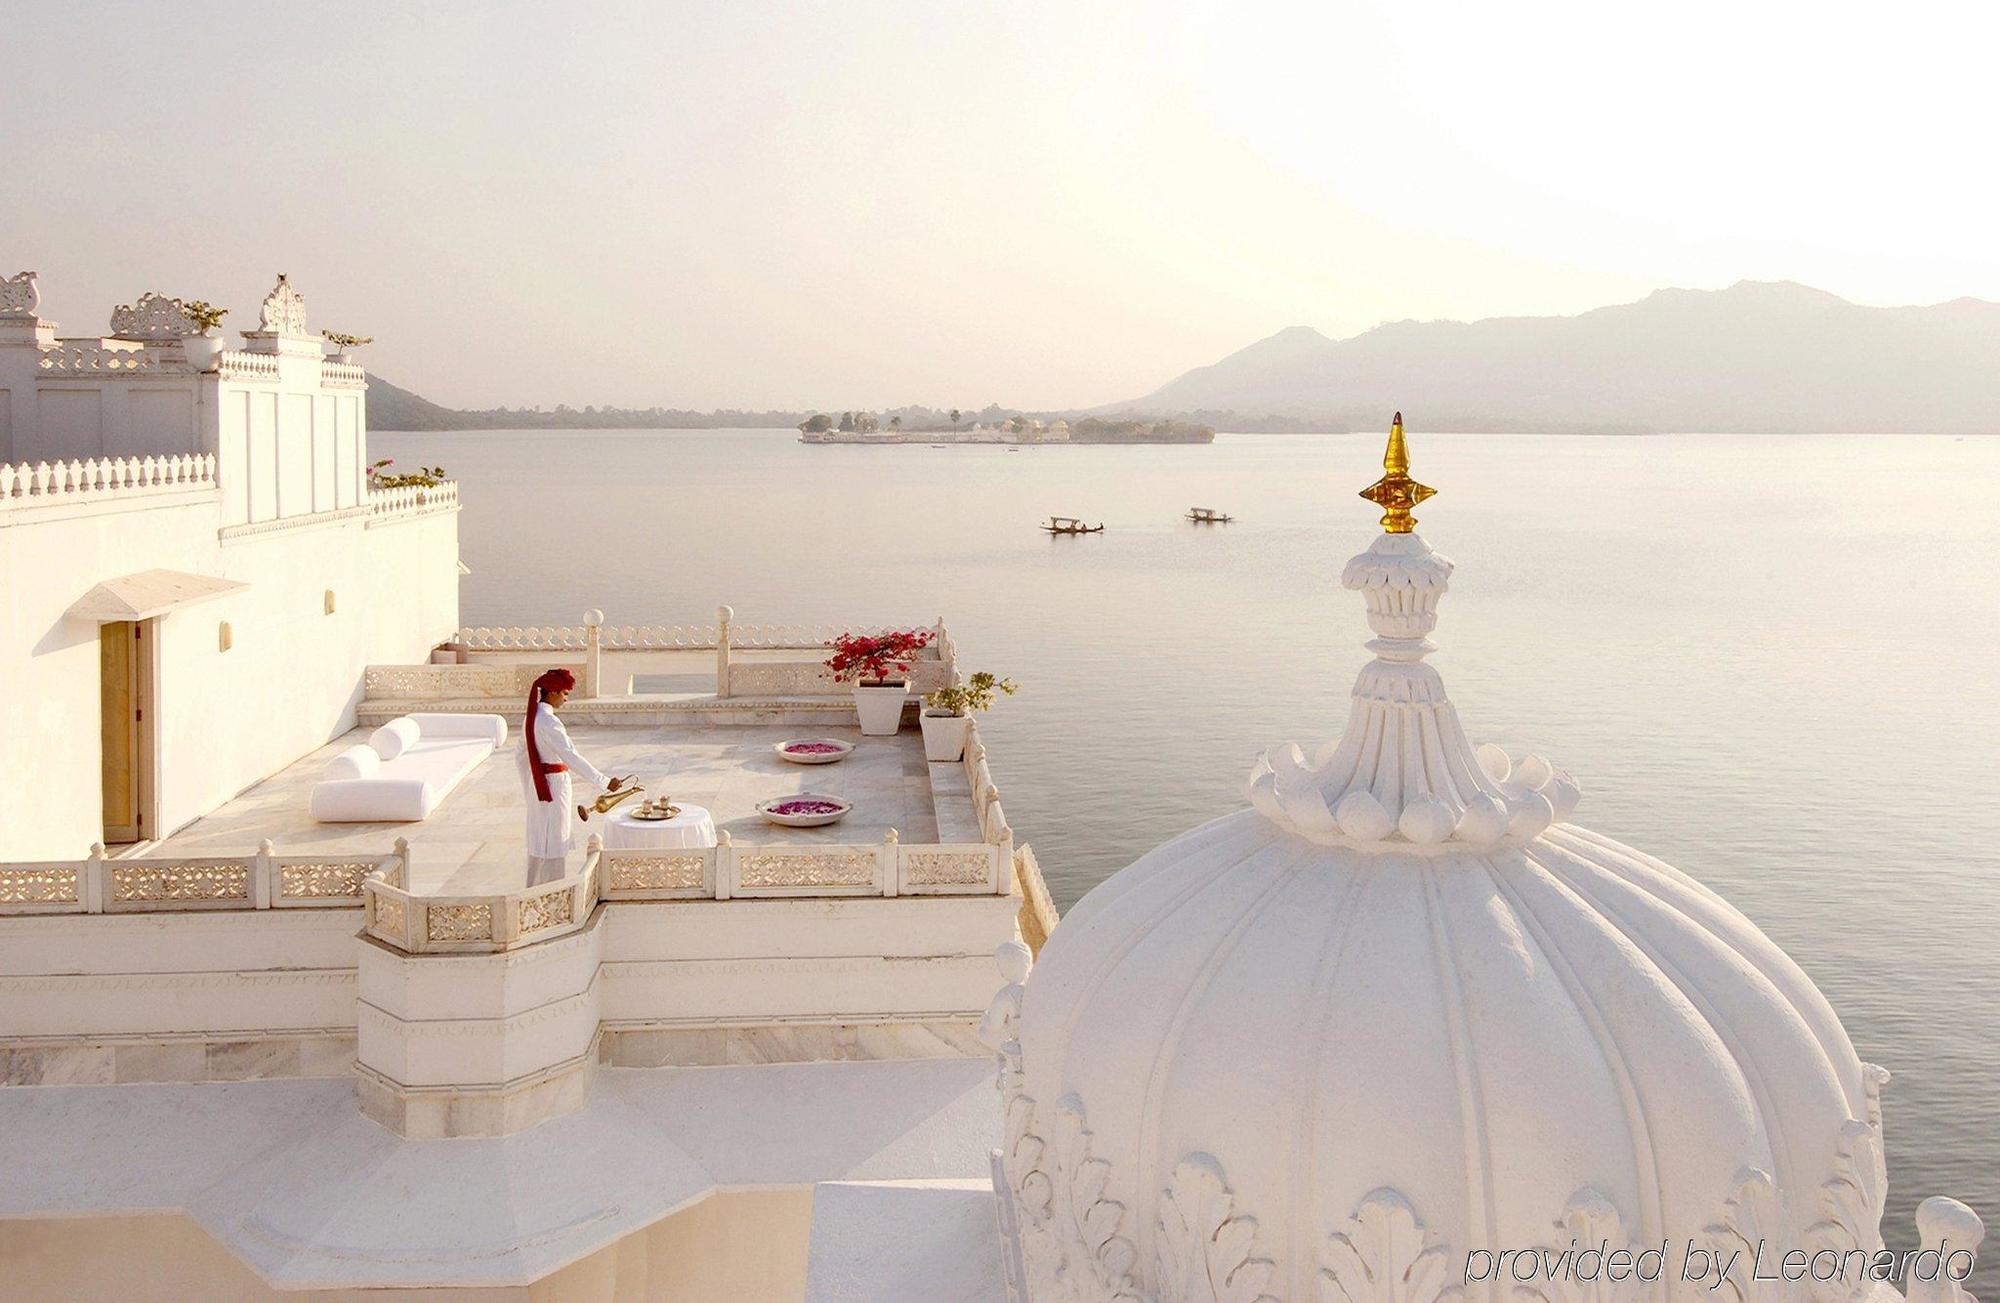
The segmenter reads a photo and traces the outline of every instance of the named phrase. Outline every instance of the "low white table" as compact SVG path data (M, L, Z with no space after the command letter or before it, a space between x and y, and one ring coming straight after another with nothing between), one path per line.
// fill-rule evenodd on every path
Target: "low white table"
M608 848L622 849L655 848L708 848L717 845L716 830L710 813L706 808L680 802L678 815L668 820L637 820L626 810L617 810L608 815L602 843Z

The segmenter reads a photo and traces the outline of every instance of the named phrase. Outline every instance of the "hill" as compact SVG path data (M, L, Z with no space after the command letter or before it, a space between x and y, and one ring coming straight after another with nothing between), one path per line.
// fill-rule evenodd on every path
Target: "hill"
M808 413L789 411L754 411L722 410L708 413L664 408L635 409L592 406L578 409L563 405L548 410L536 408L450 409L372 374L368 378L368 426L380 431L434 431L500 429L598 429L621 428L654 429L779 428L797 425Z
M1096 410L1109 413L1185 414L1224 428L1373 428L1396 407L1419 414L1426 428L1464 430L1782 432L1997 432L2000 420L2000 304L1966 298L1927 307L1868 308L1794 282L1743 282L1720 292L1665 288L1638 302L1561 317L1387 323L1353 338L1334 340L1303 326L1291 328L1173 380L1147 396Z

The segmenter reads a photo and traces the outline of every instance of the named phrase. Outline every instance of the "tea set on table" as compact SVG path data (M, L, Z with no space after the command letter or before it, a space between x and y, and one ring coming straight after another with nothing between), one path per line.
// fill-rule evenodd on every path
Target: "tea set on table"
M705 807L676 803L665 793L630 804L625 804L645 791L629 775L620 779L616 791L606 793L590 806L578 806L578 815L587 821L591 812L607 815L603 844L609 848L714 847L717 842L712 816ZM785 827L819 827L837 822L853 809L852 802L830 795L802 791L761 802L755 807L767 822ZM792 738L773 744L779 758L794 764L816 765L840 762L855 751L854 743L834 738Z

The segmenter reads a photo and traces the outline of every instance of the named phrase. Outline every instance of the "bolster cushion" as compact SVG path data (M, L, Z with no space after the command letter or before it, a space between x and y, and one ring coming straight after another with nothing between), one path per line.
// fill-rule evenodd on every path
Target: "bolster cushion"
M330 780L354 780L374 777L380 769L381 758L372 746L357 744L347 748L332 758L325 769L325 777Z
M414 713L404 717L418 724L422 736L427 739L481 740L490 741L496 749L505 743L508 731L506 718L496 714Z
M421 735L420 727L414 719L404 716L392 720L378 728L369 738L369 745L382 760L395 760L406 750L417 743Z
M414 822L426 819L436 805L436 793L431 783L417 779L376 778L368 780L326 780L314 785L309 796L309 811L313 818L322 822Z

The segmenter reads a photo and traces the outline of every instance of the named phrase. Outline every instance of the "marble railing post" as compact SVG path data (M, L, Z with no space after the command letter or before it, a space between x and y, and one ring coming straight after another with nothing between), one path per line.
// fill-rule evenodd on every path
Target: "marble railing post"
M86 912L100 915L104 911L106 870L106 847L101 843L94 843L90 849L81 883L81 892Z
M717 680L715 696L726 699L730 694L730 626L733 619L733 610L728 604L717 607Z
M583 612L583 619L586 630L586 654L583 693L584 698L597 698L600 694L602 663L602 627L605 614L599 609L593 608Z
M274 842L269 837L260 841L258 850L253 858L250 876L250 903L252 909L270 909L274 892L273 871L275 852Z

